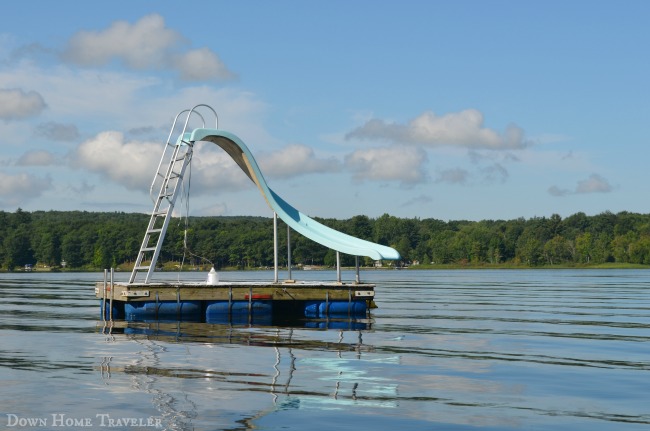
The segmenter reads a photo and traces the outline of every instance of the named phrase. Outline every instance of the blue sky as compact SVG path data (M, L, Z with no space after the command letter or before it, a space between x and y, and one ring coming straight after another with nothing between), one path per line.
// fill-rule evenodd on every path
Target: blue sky
M357 215L477 220L626 211L650 213L650 202L644 191L650 181L649 157L650 93L650 1L522 1L329 1L325 2L255 1L111 1L92 4L27 0L4 5L0 31L0 209L150 212L148 190L172 121L177 112L205 102L219 113L219 126L243 139L255 155L271 187L287 201L311 216L346 218ZM257 189L217 146L199 144L192 164L190 215L271 215Z

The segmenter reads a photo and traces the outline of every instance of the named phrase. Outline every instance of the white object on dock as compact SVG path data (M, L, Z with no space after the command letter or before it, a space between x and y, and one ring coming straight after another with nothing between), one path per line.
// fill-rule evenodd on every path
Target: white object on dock
M217 285L219 281L218 273L215 271L214 267L212 267L208 274L208 277L206 283L208 285Z

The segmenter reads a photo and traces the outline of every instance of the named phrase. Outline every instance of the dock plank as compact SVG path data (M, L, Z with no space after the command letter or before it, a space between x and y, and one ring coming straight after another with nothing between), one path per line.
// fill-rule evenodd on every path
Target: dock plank
M374 284L360 283L333 283L311 282L272 283L264 282L220 282L215 285L207 285L203 283L135 283L131 284L118 282L113 284L114 292L111 292L110 282L106 286L106 298L112 298L116 301L129 302L149 302L153 300L166 301L186 300L215 301L226 301L230 299L234 301L248 301L251 294L253 299L259 299L274 301L299 301L328 300L371 299L374 295ZM100 299L104 298L104 282L98 282L95 287L95 296Z

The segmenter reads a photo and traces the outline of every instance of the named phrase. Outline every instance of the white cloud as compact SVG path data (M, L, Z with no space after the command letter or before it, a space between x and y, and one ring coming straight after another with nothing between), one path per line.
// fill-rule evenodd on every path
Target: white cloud
M482 113L474 109L470 109L459 112L438 116L434 112L427 111L406 124L390 123L380 119L372 119L360 127L347 134L346 138L374 139L385 140L399 143L414 144L432 147L450 146L479 149L517 149L526 147L530 144L525 138L523 130L515 125L508 126L503 134L483 126L484 120Z
M606 193L611 192L613 188L609 181L598 174L592 174L586 179L578 181L578 182L574 190L560 188L557 186L551 186L548 190L549 194L556 196L562 196L579 194L600 193Z
M75 64L86 66L102 66L115 59L120 59L127 65L135 69L160 68L166 64L168 52L171 48L182 40L181 35L175 31L165 27L164 19L161 15L153 14L142 18L134 24L123 21L116 21L106 30L94 32L90 31L80 31L71 38L63 54L63 58Z
M53 122L48 122L46 123L42 123L36 126L35 130L35 134L55 141L74 141L80 136L77 127L72 124L64 124Z
M188 81L205 81L213 79L232 79L234 75L214 52L208 48L202 48L189 51L185 53L178 55L174 63L179 70L181 79Z
M335 158L321 159L317 158L312 148L302 145L288 145L279 151L268 154L261 154L258 160L263 174L270 177L283 178L292 177L305 174L335 172L340 170L340 162Z
M422 149L414 147L392 146L394 147L375 148L355 151L345 157L345 165L354 172L354 177L359 180L394 181L399 181L404 184L411 184L423 182L426 176L423 168L423 164L427 159L426 153Z
M592 174L589 178L579 181L576 188L576 193L604 193L611 192L613 188L606 179L601 176L597 174Z
M46 105L42 95L34 91L25 92L21 89L0 89L0 119L10 120L21 119L35 116L39 114L45 109Z
M143 191L148 189L153 178L162 150L162 145L145 142L132 141L124 142L124 135L120 132L108 131L101 133L79 145L72 155L72 165L103 176L129 189L139 190Z
M14 175L7 174L0 172L0 196L2 205L21 205L30 200L37 198L47 191L53 189L51 177L42 178L26 173L21 173Z
M475 185L482 184L505 183L509 176L508 170L499 163L494 163L489 165L475 169L471 171L460 167L444 169L439 169L436 173L434 181L437 183L441 183L459 185Z
M157 14L152 14L143 17L133 24L125 21L117 21L103 31L80 31L71 37L62 55L63 59L74 64L89 67L103 66L115 60L119 61L128 67L136 70L155 69L170 69L179 71L182 79L190 81L220 79L228 79L234 76L214 52L208 48L195 49L182 53L177 52L185 37L176 31L167 27L163 17Z
M16 165L19 166L48 166L58 164L60 164L60 159L55 155L47 151L43 150L33 150L25 153L17 160Z

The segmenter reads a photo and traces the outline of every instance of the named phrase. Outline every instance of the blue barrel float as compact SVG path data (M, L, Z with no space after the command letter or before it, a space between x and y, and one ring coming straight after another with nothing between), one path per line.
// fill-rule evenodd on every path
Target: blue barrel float
M226 323L243 324L249 323L253 324L270 325L272 321L273 305L271 301L265 301L257 299L249 301L209 301L207 304L205 314L206 323L213 323L222 324Z
M186 301L130 302L121 304L116 301L113 306L113 319L124 319L130 321L163 320L202 321L209 323L249 323L266 324L271 322L274 311L273 302L269 300L209 301L205 303L205 310L201 301ZM365 317L367 312L367 301L357 301L305 301L302 307L305 318L343 318L347 317L358 318ZM110 316L110 308L108 300L104 308L104 319L108 320Z
M365 300L359 300L355 301L307 301L305 304L305 317L311 318L340 317L364 317L367 312L367 304Z
M342 301L304 301L288 302L282 301L276 305L290 305L290 307L279 307L275 310L273 301L266 298L259 299L255 294L252 300L223 301L204 301L196 300L192 301L122 302L114 301L111 316L110 301L106 301L103 305L103 320L122 319L129 321L171 320L192 321L203 321L207 323L266 324L271 324L274 314L286 317L290 314L296 317L301 316L308 318L364 318L367 313L367 304L366 300ZM100 316L101 310L103 301L100 301Z
M201 301L160 301L156 302L127 302L124 307L125 319L131 321L158 320L200 321L202 317L202 308Z

